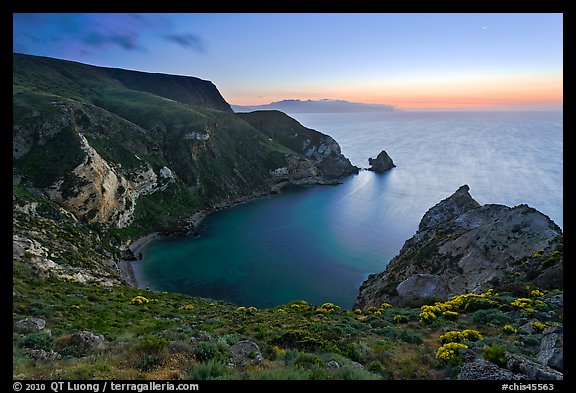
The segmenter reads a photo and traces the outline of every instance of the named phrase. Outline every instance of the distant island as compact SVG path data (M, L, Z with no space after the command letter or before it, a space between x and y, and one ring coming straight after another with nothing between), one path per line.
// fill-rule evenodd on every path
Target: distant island
M334 113L341 112L348 113L371 112L388 112L399 111L393 105L385 104L373 104L353 102L342 100L326 99L312 100L287 99L266 104L253 106L249 106L231 105L231 107L236 113L241 112L250 112L258 110L277 110L290 113Z

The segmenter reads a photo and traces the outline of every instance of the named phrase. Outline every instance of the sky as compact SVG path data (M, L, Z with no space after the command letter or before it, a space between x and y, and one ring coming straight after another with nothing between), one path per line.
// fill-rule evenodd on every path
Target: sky
M255 105L286 99L339 99L348 101L393 105L402 110L561 110L563 106L563 15L559 13L385 13L243 14L239 13L115 14L29 14L13 14L13 52L65 59L94 65L150 72L192 76L212 81L230 104Z

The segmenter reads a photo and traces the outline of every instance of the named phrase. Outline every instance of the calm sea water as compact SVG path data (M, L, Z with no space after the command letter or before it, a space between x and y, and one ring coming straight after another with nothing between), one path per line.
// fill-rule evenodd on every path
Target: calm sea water
M374 157L384 148L398 166L384 175L363 171L346 179L339 186L315 186L296 189L247 203L212 215L205 222L205 231L199 239L160 240L150 244L144 252L144 258L136 267L138 278L153 289L172 291L225 300L245 306L270 307L301 298L315 304L332 302L346 308L353 306L360 285L368 274L382 271L406 240L414 234L423 215L429 208L450 195L462 184L469 184L471 195L481 204L496 203L512 206L524 203L541 211L563 227L563 118L561 112L398 112L375 114L290 114L304 125L333 136L354 165L367 168L368 157Z

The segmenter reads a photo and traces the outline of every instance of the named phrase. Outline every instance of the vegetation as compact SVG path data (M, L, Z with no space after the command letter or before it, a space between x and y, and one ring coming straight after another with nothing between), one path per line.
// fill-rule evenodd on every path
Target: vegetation
M41 332L15 332L13 344L14 379L72 378L81 379L186 379L433 379L450 377L450 367L461 363L460 349L492 343L483 353L485 358L498 364L501 360L502 348L534 357L539 349L539 341L525 343L523 347L516 347L516 335L500 335L505 325L516 328L532 316L525 310L513 308L506 312L513 324L487 325L473 321L474 312L460 312L458 320L439 318L430 324L417 321L419 308L399 308L392 305L379 314L364 315L328 304L317 306L301 300L270 309L259 309L178 294L143 290L125 286L86 285L54 278L39 278L25 261L15 261L13 322L32 316L44 318L51 335ZM264 360L252 365L232 368L226 366L231 345L243 340L251 340L259 346ZM104 349L88 351L65 345L70 336L79 331L88 331L105 337ZM59 357L40 360L30 353L31 348L57 353ZM493 307L497 308L511 302L508 294L492 294ZM554 325L562 322L550 319L546 324ZM338 368L327 366L332 360L338 364Z
M57 60L15 55L13 84L14 144L13 229L13 378L35 380L52 379L185 379L208 380L237 379L317 379L340 380L377 379L447 379L463 360L463 350L475 350L488 360L500 365L507 350L535 359L545 328L563 325L563 308L551 300L558 292L523 286L502 293L462 294L443 302L433 301L402 307L387 303L365 309L347 310L329 302L318 306L302 300L267 309L177 294L139 289L123 284L117 272L121 246L128 239L169 227L194 212L218 202L232 201L267 189L269 170L286 165L284 153L296 154L223 108L218 98L212 103L222 111L202 105L180 88L173 96L160 84L148 86L140 79L127 80L124 73ZM107 223L87 223L44 196L47 189L58 183L65 198L72 196L84 182L72 172L87 157L81 148L81 134L104 160L113 165L115 173L134 183L140 172L151 168L156 175L165 166L175 173L174 181L160 180L161 191L141 194L136 201L133 223L124 229L112 228ZM250 351L248 365L228 367L234 345L246 339L257 345L262 355ZM563 263L562 238L552 251L532 254L530 263L544 268ZM33 318L42 318L47 326L35 328L21 326ZM421 250L415 260L421 262L437 246ZM121 195L128 191L123 182L116 190ZM295 123L282 117L288 130Z

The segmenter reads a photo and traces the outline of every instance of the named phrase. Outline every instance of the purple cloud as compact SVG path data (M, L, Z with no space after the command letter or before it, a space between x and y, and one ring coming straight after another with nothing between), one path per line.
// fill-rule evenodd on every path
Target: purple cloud
M82 39L83 43L93 46L100 47L109 44L116 45L126 50L145 50L145 48L138 44L138 34L134 32L120 33L112 33L110 34L93 31L86 34Z
M175 43L186 49L193 50L199 52L204 52L205 50L203 40L198 35L187 33L182 34L173 34L162 36L167 40Z

